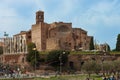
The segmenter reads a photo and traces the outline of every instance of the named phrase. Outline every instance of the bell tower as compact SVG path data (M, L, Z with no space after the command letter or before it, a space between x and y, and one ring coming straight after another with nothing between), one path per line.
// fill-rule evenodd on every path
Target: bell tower
M36 14L36 24L38 24L40 22L44 22L44 12L42 11L37 11Z

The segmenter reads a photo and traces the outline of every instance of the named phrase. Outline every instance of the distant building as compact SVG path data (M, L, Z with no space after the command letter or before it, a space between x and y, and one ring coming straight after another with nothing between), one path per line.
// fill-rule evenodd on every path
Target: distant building
M100 51L107 52L108 50L108 44L106 43L102 44L100 44Z

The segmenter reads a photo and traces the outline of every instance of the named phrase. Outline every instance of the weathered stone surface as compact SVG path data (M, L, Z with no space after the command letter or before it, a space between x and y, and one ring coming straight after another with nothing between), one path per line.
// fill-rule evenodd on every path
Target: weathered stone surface
M92 37L87 35L87 31L84 30L80 28L72 28L72 23L59 22L55 22L50 24L45 23L44 21L44 13L40 11L39 11L37 12L36 13L36 24L32 25L31 34L32 32L32 42L34 42L36 44L37 48L39 51L50 50L55 50L59 49L68 50L89 50L89 45L91 38ZM42 15L43 17L41 17Z

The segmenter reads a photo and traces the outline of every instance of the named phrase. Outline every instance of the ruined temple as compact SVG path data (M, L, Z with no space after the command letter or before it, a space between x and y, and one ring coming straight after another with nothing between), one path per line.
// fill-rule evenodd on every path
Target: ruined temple
M3 45L4 43L3 50L4 54L0 56L0 62L12 64L16 63L20 63L22 65L26 63L24 63L26 58L25 59L27 52L28 54L27 47L28 43L32 42L36 44L36 47L38 51L43 51L60 50L71 50L69 51L78 50L89 50L90 42L91 38L93 38L92 36L88 36L86 31L80 28L74 28L72 27L72 23L61 22L45 23L44 20L44 12L42 11L37 11L36 14L36 23L32 25L31 29L28 31L22 31L19 33L12 36L14 37L9 37L7 36L2 39Z
M60 50L58 49L67 50L89 50L89 44L92 36L88 36L86 31L80 28L74 28L72 27L72 23L60 22L54 22L49 24L44 22L44 13L43 11L39 11L37 12L36 13L36 24L33 24L31 29L32 41L33 42L36 44L37 48L39 51L52 50Z

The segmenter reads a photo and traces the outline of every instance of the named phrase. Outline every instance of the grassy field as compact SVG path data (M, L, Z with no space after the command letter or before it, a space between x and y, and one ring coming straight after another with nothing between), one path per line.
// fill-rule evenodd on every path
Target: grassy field
M87 51L71 51L70 54L97 54L99 52Z
M62 75L62 76L53 77L49 78L37 78L33 80L87 80L85 79L89 76L83 75L77 75L65 76ZM90 80L94 80L92 79L97 80L102 80L102 78L96 75L91 75Z
M97 54L99 52L89 51L70 51L70 54ZM50 52L46 51L41 51L40 54L48 54Z
M99 54L99 52L91 51L70 51L70 54L87 54L85 55L90 54ZM110 54L115 54L113 55L117 54L120 54L120 52L115 51L111 51ZM50 52L48 51L41 51L40 54L48 54Z
M70 76L60 75L62 76L52 77L41 78L27 79L13 79L16 80L87 80L85 79L89 76L85 75L70 75L72 76L68 75ZM102 78L96 75L91 75L90 80L94 80L92 79L97 80L102 80ZM1 80L14 80L12 79L0 79Z
M111 54L115 54L113 55L117 54L120 54L120 52L114 51L112 52L109 53Z

